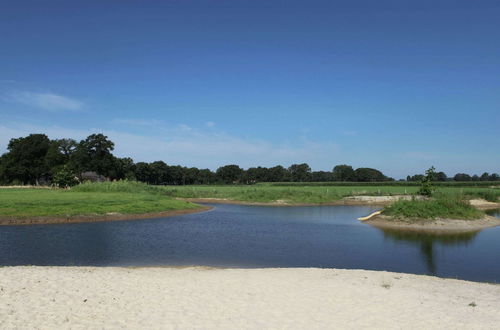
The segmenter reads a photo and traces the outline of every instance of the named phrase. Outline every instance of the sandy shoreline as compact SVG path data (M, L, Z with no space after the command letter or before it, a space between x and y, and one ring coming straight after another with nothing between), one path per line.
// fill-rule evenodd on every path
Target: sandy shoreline
M128 220L144 219L170 217L203 212L213 209L213 207L207 206L200 206L199 208L175 210L160 212L155 212L140 214L127 214L111 213L104 215L91 215L69 216L70 217L62 216L47 216L43 217L21 218L0 216L0 225L22 225L45 224L51 224L93 222Z
M368 196L361 195L357 196L349 196L338 200L322 203L294 203L283 200L279 200L271 202L254 202L235 200L224 198L177 198L180 200L196 203L223 204L261 206L278 206L287 207L310 206L338 206L342 205L361 206L386 206L400 199L411 199L410 195L375 196Z
M417 275L357 270L298 268L268 269L224 269L200 267L170 268L25 267L0 267L0 328L55 329L80 328L128 328L132 329L169 328L187 329L196 328L252 329L273 328L319 329L358 328L408 329L495 329L500 323L500 285L479 283Z
M382 215L378 215L363 222L381 229L394 229L408 231L416 231L421 233L426 232L436 234L443 234L462 233L479 231L483 229L500 226L500 219L490 216L486 216L480 219L471 220L449 219L444 219L424 220L420 219L412 220L407 220L395 219L391 217Z

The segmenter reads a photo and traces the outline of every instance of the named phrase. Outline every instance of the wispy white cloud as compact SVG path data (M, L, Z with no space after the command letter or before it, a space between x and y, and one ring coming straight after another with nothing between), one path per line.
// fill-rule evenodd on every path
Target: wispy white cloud
M211 128L215 127L216 124L214 122L210 121L209 121L205 123L205 126L209 128Z
M52 111L76 111L82 109L83 105L83 102L65 96L59 95L52 93L38 93L23 91L17 91L11 93L2 99L7 101L21 104L45 110Z

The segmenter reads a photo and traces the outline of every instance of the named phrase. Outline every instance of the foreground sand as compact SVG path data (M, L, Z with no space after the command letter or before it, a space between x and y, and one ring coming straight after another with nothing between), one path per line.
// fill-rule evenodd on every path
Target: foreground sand
M199 267L179 268L10 267L0 268L0 328L39 328L46 329L79 328L218 328L236 329L243 328L287 328L310 329L340 328L467 329L477 328L494 329L500 324L500 285L496 285L405 274L356 270L313 269L216 269Z

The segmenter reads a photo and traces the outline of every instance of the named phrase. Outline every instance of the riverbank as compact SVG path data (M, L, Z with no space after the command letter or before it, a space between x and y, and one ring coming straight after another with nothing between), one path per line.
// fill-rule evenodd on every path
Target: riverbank
M163 194L160 188L136 182L124 181L120 182L86 183L70 189L42 189L22 188L0 189L0 225L69 223L137 219L172 216L205 211L210 208L172 198Z
M426 232L436 234L448 234L473 232L492 227L500 226L500 219L490 216L484 216L483 218L471 220L455 219L399 219L382 215L376 215L363 222L381 229L394 229L408 231L414 231L424 233Z
M292 207L297 206L336 206L341 205L364 206L386 206L398 200L411 200L412 196L408 195L378 196L365 196L362 195L358 196L350 196L337 200L325 202L314 203L290 202L290 201L280 199L270 202L261 202L237 200L226 198L177 198L180 200L195 203L222 204L266 206L288 206Z
M174 268L112 268L90 267L0 267L0 328L128 328L132 329L145 328L295 328L299 329L352 328L398 328L453 329L496 328L500 322L500 285L487 284L417 275L359 270L299 268L275 269L229 269L198 267Z
M159 218L170 217L184 215L209 211L213 209L213 207L207 206L200 206L196 208L172 210L168 211L134 214L122 214L118 213L96 214L79 215L64 217L66 216L49 216L24 218L10 217L4 217L0 216L0 225L23 225L46 224L52 224L94 222L128 220Z

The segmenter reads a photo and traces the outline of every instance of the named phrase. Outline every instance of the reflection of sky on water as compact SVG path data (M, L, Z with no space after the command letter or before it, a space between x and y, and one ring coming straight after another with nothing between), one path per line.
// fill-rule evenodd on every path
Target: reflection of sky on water
M277 207L229 205L216 205L213 211L170 218L78 224L23 226L0 226L0 265L84 265L107 266L198 265L230 267L313 267L382 270L487 281L500 282L500 265L497 254L500 249L500 227L485 229L479 233L441 236L437 237L427 234L385 231L376 228L355 219L373 212L374 208L359 206Z

